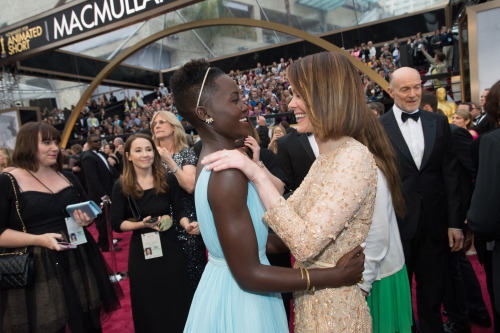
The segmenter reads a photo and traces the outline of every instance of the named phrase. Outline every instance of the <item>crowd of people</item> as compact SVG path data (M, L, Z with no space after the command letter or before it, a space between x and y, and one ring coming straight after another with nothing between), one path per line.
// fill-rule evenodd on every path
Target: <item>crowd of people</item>
M480 104L447 102L445 80L436 79L428 89L423 88L420 71L399 65L399 41L377 50L370 41L345 54L324 52L263 67L259 62L254 70L224 72L202 60L192 60L177 70L170 82L171 93L162 83L148 102L140 92L119 102L112 94L87 103L75 125L75 142L69 150L59 149L60 135L50 123L63 120L62 112L44 110L44 122L24 124L19 133L14 151L0 150L1 181L7 189L0 199L0 214L10 217L0 224L0 248L29 247L36 257L36 283L17 290L0 290L0 325L2 331L23 330L100 332L101 322L119 306L120 289L105 279L109 273L100 251L121 250L108 232L103 214L93 219L79 211L69 217L61 213L68 204L86 201L111 202L111 223L115 232L132 232L128 266L134 327L136 332L154 332L167 328L176 332L288 332L289 304L287 293L294 292L295 331L412 332L468 332L472 322L500 329L498 290L495 298L496 240L500 235L492 220L496 210L485 200L498 190L498 169L490 168L500 122L500 82L483 93ZM448 29L442 28L429 45L421 35L407 42L413 55L428 63L432 75L446 72L449 66ZM70 236L66 224L69 218L83 228L95 222L99 233L97 242L85 231L87 242L70 250L59 243ZM485 268L494 317L490 318L475 274L465 252L473 247ZM357 57L390 82L387 93L355 69L348 56ZM19 227L13 191L19 193L26 230ZM410 292L415 275L418 322L413 319ZM58 309L50 317L39 316L47 306ZM189 124L199 136L197 143L184 128ZM114 102L121 110L112 114L108 111ZM448 320L442 325L442 303ZM274 262L274 253L284 260ZM290 252L296 260L292 269Z

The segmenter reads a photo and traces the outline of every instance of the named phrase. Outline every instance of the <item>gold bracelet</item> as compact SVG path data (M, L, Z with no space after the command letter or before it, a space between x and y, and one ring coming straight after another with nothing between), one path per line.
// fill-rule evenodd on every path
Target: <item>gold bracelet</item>
M306 273L307 281L306 291L305 289L306 292L309 291L310 285L310 279L308 270L305 267L304 269Z
M301 279L303 279L304 278L303 273L303 269L300 267L299 266L301 274Z

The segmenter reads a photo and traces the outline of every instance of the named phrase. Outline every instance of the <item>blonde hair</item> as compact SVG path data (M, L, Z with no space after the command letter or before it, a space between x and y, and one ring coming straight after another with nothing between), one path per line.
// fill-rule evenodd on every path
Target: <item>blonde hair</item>
M153 140L156 146L159 146L159 140L156 138L154 125L152 125L155 121L155 119L159 116L166 121L172 126L174 133L174 150L176 151L170 153L175 153L180 151L188 147L185 130L175 114L171 112L167 111L158 111L152 116L150 128L153 135Z
M7 147L3 147L5 148L0 148L0 153L3 154L4 160L4 164L2 165L0 165L0 169L8 167L13 165L12 160L13 150Z
M283 133L283 135L286 135L286 130L282 125L278 125L273 128L271 137L274 136L275 130L277 129L281 129ZM268 148L271 150L272 150L274 154L277 154L278 146L277 141L275 141L271 147Z
M464 119L464 121L470 120L469 121L466 125L466 128L469 129L473 126L472 117L472 115L470 111L462 109L457 109L455 112L458 116Z

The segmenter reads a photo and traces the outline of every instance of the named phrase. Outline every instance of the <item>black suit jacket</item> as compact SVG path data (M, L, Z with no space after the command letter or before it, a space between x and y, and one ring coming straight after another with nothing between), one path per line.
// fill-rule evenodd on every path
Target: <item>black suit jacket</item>
M102 159L93 152L89 150L84 153L81 162L83 172L84 170L87 186L88 194L89 198L98 204L102 201L101 198L107 195L107 196L111 197L114 183L117 177L117 171L113 168L108 169ZM103 154L105 158L107 157Z
M257 132L260 140L260 144L259 144L261 148L268 148L270 142L269 131L268 127L264 125L260 125L257 129Z
M468 225L475 235L485 240L495 240L492 257L493 275L493 290L497 309L500 308L500 206L497 199L500 198L500 129L497 129L483 136L479 149L479 165L474 192L472 197L471 204L468 214Z
M458 162L453 150L453 141L447 117L421 110L421 118L425 147L420 169L418 169L414 161L396 120L392 109L387 113L383 115L380 120L394 148L399 160L399 168L407 210L403 219L398 218L398 224L402 240L412 240L417 232L422 213L425 221L424 229L434 239L447 238L447 228L462 228L463 222L460 218L460 192Z
M277 155L282 169L285 173L288 180L287 187L293 191L300 186L301 183L309 171L310 168L315 159L315 156L308 139L307 135L304 133L300 133L296 131L292 131L283 137L277 140L278 146Z
M487 134L482 137L479 149L479 165L474 192L472 198L470 208L468 212L469 226L473 232L483 239L488 240L500 240L500 204L497 202L500 197L500 128Z
M453 148L459 162L461 197L461 203L460 216L464 221L466 218L467 210L469 209L473 188L473 180L476 176L476 171L472 160L471 145L474 139L470 133L465 129L455 125L450 124L453 140Z

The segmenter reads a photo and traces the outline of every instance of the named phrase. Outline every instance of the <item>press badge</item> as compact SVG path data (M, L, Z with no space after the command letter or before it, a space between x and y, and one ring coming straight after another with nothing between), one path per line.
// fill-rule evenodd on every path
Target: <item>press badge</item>
M152 232L141 234L144 255L146 260L163 256L160 238L158 230L154 232Z
M68 241L73 245L78 245L82 244L87 243L87 241L83 228L77 224L73 217L66 217L65 220L68 233L69 239Z

